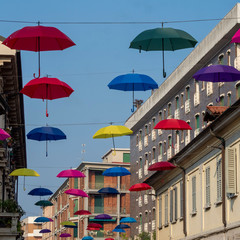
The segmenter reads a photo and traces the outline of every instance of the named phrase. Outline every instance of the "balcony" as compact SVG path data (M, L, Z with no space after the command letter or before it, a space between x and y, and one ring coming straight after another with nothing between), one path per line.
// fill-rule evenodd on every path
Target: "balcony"
M174 151L176 155L179 151L179 144L177 142L174 147Z
M194 105L195 107L200 104L200 96L199 92L195 92L194 95Z
M117 214L117 209L109 206L89 206L89 211L93 214L104 214L102 213L109 214Z
M34 229L33 231L33 235L35 238L42 237L42 233L40 233L40 230L42 229Z
M167 149L167 159L170 159L172 156L172 147L171 147Z
M138 233L141 234L142 232L142 225L139 225L138 229Z
M17 230L17 226L19 215L18 213L11 213L1 212L0 215L0 235L2 238L3 239L16 239L16 237L18 234Z
M178 109L176 109L174 113L174 117L175 119L179 119L180 114L180 110Z
M138 176L140 180L142 177L142 168L140 168L138 172Z
M196 137L200 132L200 128L198 128L194 130L194 137Z
M94 189L98 190L104 187L118 188L117 183L111 183L110 181L106 182L105 183L101 182L98 183L94 181L95 182L89 182L89 189L96 190Z
M144 147L147 147L148 145L148 135L144 136Z
M152 164L153 164L157 161L154 159L156 158L152 159Z
M158 162L161 162L162 160L162 154L158 156Z
M190 134L188 133L185 137L185 145L187 145L190 141ZM189 130L188 129L188 131L189 131Z
M213 86L212 82L207 82L207 96L211 95L213 92Z
M168 115L167 118L168 119L172 119L173 118L172 115Z
M185 101L185 112L186 114L190 112L190 99L189 99Z
M153 129L152 132L152 141L155 141L156 139L156 130Z
M160 129L158 129L158 135L162 135L162 130Z
M142 207L142 197L141 196L139 197L138 206L141 207Z
M148 195L146 194L144 194L144 204L148 204Z
M148 232L148 223L144 223L144 232Z
M138 146L139 151L142 151L142 141L139 141Z
M147 175L148 173L148 164L145 164L144 167L144 175Z
M154 231L156 227L156 220L152 220L152 230Z

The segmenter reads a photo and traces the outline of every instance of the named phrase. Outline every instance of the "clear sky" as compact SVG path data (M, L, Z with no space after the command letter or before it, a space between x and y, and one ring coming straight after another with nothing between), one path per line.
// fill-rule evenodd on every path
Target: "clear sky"
M39 173L40 177L26 178L26 191L23 191L23 177L19 181L19 203L26 212L26 216L42 215L39 207L33 206L40 198L27 195L30 190L37 187L47 187L54 192L65 181L55 177L60 171L78 166L83 161L101 161L101 157L112 147L112 139L91 139L96 131L112 122L122 125L131 114L132 102L132 96L130 92L124 92L108 89L107 84L118 75L130 73L134 69L136 73L148 74L160 85L163 81L162 72L162 52L144 52L140 54L137 50L129 49L129 44L141 31L158 27L162 27L160 23L151 24L146 22L165 22L190 20L221 19L233 8L237 1L233 0L224 0L198 1L186 0L182 1L176 0L165 1L159 0L123 0L119 1L107 0L90 0L86 1L78 0L64 1L60 0L22 1L13 0L1 2L0 20L36 22L48 22L41 25L57 27L74 41L77 45L63 51L41 52L41 68L42 76L56 77L70 85L75 91L70 97L57 100L49 101L49 117L45 118L45 101L24 97L25 111L26 133L33 129L47 124L60 128L67 136L67 140L63 140L49 143L49 156L45 158L45 143L30 140L26 140L27 146L27 166ZM213 21L198 21L170 23L163 26L185 30L199 42L215 27L219 20ZM33 73L37 73L37 53L33 52L22 51L22 68L24 85L33 78ZM166 52L165 56L167 77L193 49L186 49L173 52ZM15 31L25 26L32 26L36 24L0 21L0 35L6 37ZM115 138L116 147L123 148L129 148L129 137ZM136 98L145 100L150 96L151 92L136 92ZM70 22L94 22L98 24L69 24ZM116 22L138 22L135 24L116 24ZM85 144L85 154L82 154L82 144ZM105 22L113 24L99 24L101 22Z

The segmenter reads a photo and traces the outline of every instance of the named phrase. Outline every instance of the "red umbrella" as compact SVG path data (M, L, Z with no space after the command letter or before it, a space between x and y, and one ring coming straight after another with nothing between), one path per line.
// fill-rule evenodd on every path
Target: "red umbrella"
M70 190L66 190L65 193L71 195L83 197L89 197L87 193L86 194L83 190L77 189L68 189Z
M157 162L151 165L148 169L150 171L157 171L170 170L176 167L176 166L171 163L166 161L161 161L163 162Z
M68 170L64 170L60 172L57 176L57 177L62 178L79 178L86 177L85 174L78 170L70 169Z
M112 238L107 238L104 240L115 240Z
M99 228L91 227L86 227L88 228L85 230L95 231L93 230L97 231L101 229Z
M76 44L67 36L55 27L40 26L38 22L38 26L28 26L16 31L3 41L3 44L7 46L12 49L23 50L33 51L38 52L39 64L39 78L40 76L40 51L63 50Z
M79 210L75 212L74 215L91 215L91 212L86 210Z
M192 129L188 123L182 120L178 119L167 119L163 120L157 123L155 127L153 128L156 129L173 130L192 130Z
M74 91L69 85L64 82L63 82L56 78L52 78L45 77L41 78L34 79L28 82L20 92L32 98L51 100L60 98L69 97L72 93ZM48 116L47 107L47 100L46 103L46 116Z
M91 223L86 227L90 228L88 227L93 228L100 228L104 227L100 224L96 223Z
M130 191L142 191L151 189L151 186L147 185L149 184L143 183L139 183L132 185L129 190Z

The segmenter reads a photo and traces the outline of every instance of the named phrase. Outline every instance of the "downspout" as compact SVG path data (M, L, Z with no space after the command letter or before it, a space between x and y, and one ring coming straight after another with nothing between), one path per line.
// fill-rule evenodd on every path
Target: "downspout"
M186 219L186 182L185 180L186 172L184 168L179 166L179 167L182 171L183 187L183 232L186 238L187 234Z
M225 139L221 137L214 134L212 129L210 127L210 134L215 137L219 139L221 141L222 149L221 147L222 161L222 222L225 228L227 224L226 221L226 210L225 212L226 206L226 202L225 197L226 193L225 184Z

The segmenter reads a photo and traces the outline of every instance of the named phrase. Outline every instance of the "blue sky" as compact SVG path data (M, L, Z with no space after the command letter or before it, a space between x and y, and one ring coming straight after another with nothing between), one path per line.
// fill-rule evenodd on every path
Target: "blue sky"
M64 181L55 177L62 170L78 166L82 160L89 161L101 161L101 157L112 147L112 139L91 139L95 132L109 123L124 124L125 120L131 115L132 99L131 93L112 90L108 89L107 84L118 75L130 73L134 69L136 73L148 74L160 85L163 81L162 72L162 52L144 52L140 53L136 50L128 48L130 43L141 31L162 26L159 24L55 24L59 22L159 22L210 19L221 19L233 8L237 1L229 0L194 1L190 0L179 1L145 0L123 0L119 1L107 0L92 0L84 1L80 0L64 1L60 0L22 1L4 1L1 5L1 15L0 20L12 20L36 22L56 22L42 25L56 27L70 37L77 45L63 51L41 52L41 68L42 76L56 77L70 85L75 91L70 97L57 100L49 101L49 117L45 118L45 104L41 100L24 97L25 109L26 133L33 129L47 124L60 128L67 136L67 140L49 143L49 156L45 158L45 143L27 140L27 160L28 168L35 169L40 175L40 178L26 178L26 192L23 191L23 178L19 182L19 202L26 212L26 216L41 215L41 209L33 205L39 198L26 195L30 190L36 187L47 187L54 192ZM219 21L172 23L163 26L177 28L186 31L200 42L212 29ZM22 68L24 85L33 78L33 73L37 73L37 53L22 51ZM173 52L166 52L165 56L167 76L171 73L193 49L186 49ZM0 35L6 37L15 31L25 26L31 26L35 24L0 22ZM115 138L116 146L122 148L129 148L129 137ZM151 92L137 92L134 98L146 100L150 96ZM82 144L85 144L85 155L82 154Z

